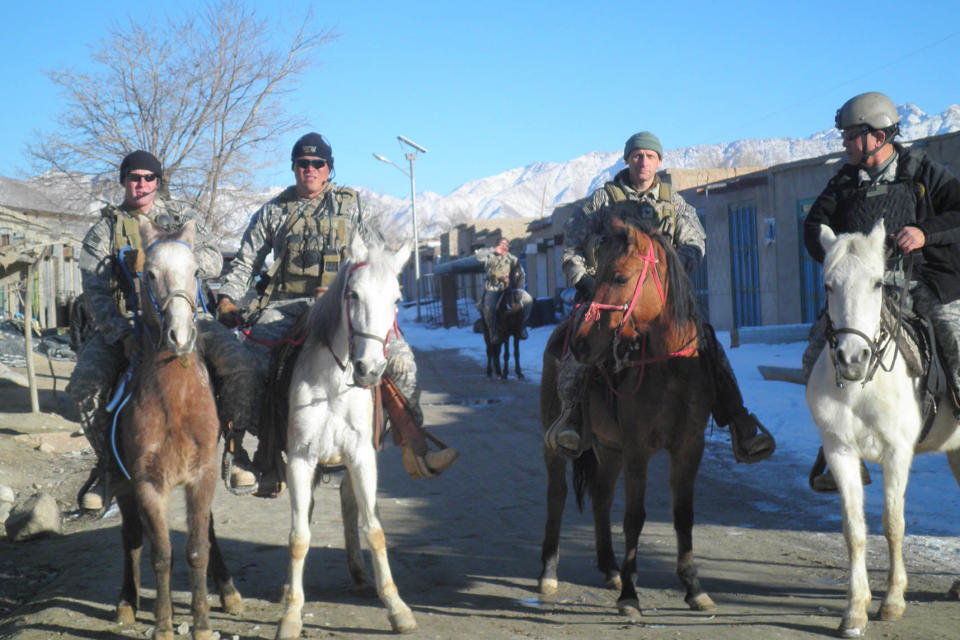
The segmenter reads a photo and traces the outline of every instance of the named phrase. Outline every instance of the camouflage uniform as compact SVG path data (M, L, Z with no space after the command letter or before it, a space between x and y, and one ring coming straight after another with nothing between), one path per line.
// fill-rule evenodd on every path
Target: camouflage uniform
M383 243L381 236L365 226L359 195L351 189L331 184L313 199L299 197L292 186L265 204L255 213L244 234L239 248L218 293L238 302L244 297L271 252L277 260L262 300L248 320L255 323L249 334L255 341L275 343L292 327L296 320L315 300L315 289L327 286L337 273L352 230L357 229L366 242ZM408 401L418 420L422 423L415 363L411 349L402 337L390 340L385 375L391 378ZM261 370L266 374L270 365L270 349L251 340L245 343L255 354Z
M134 331L133 319L117 259L119 249L126 245L139 247L139 224L121 207L107 206L101 212L102 216L85 235L80 258L83 294L87 308L91 313L93 329L82 345L67 389L76 402L84 431L102 465L110 459L109 433L112 420L105 410L118 377L128 365L123 346L124 339ZM223 419L248 428L254 426L250 411L262 385L244 350L237 343L232 334L205 312L197 319L199 347L210 369L221 403L220 411ZM202 278L217 277L221 269L222 257L218 248L211 240L199 215L187 206L157 199L147 215L155 224L169 232L175 232L192 219L197 225L196 257Z
M516 256L508 252L500 256L490 248L484 248L476 251L475 256L485 269L484 293L477 306L492 338L496 330L496 307L503 293L509 286L509 277L514 266L519 264L519 260ZM526 315L530 314L532 304L523 304ZM526 294L523 302L526 303L530 294Z
M593 278L596 270L595 258L588 260L586 254L596 250L591 245L596 232L593 228L594 214L618 202L636 203L641 219L659 220L659 230L672 240L688 274L698 267L705 253L705 232L694 209L657 176L650 190L639 192L630 185L628 168L615 175L614 180L592 194L580 210L575 212L565 225L565 248L562 259L562 268L569 281L576 286L585 277ZM702 348L713 367L717 392L712 413L718 425L725 426L742 417L748 417L733 370L710 325L703 322ZM558 380L558 393L563 408L562 415L568 415L568 407L574 407L580 402L587 387L593 367L581 364L568 355L561 364ZM744 430L749 431L748 421L744 420ZM747 432L741 436L750 439L751 433Z
M894 154L872 172L849 164L841 168L814 203L804 225L805 245L813 258L822 263L825 254L819 240L821 223L838 233L870 231L878 219L884 219L887 232L895 235L903 226L915 226L925 233L925 244L918 256L910 288L915 310L930 321L954 392L960 384L960 244L960 181L943 166L933 162L921 151L905 148L894 142ZM803 356L804 373L808 376L826 341L824 330L826 320L822 317L811 329L810 342ZM888 269L887 281L903 283L903 273L894 274Z

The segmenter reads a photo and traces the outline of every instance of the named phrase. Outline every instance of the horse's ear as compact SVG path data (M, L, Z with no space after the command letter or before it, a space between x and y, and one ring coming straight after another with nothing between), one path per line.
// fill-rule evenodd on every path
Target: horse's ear
M885 224L883 218L880 218L876 223L868 236L868 241L872 246L876 247L878 251L882 251L886 238Z
M138 215L136 219L137 219L141 237L141 243L143 247L148 247L160 236L160 231L153 223L150 219L145 216Z
M400 273L410 258L411 252L411 245L405 242L398 251L393 254L392 264L394 273Z
M196 224L194 220L190 220L182 227L177 236L177 239L188 244L192 249L196 238Z
M836 235L830 227L822 224L820 231L820 243L826 253L829 252L830 248L836 243Z
M356 263L365 261L367 259L368 249L359 230L355 228L351 233L347 249L347 255L352 262Z

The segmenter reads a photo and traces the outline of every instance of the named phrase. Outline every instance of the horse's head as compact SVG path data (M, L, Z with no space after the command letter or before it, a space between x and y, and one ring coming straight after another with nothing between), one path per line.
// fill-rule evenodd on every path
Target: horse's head
M509 313L515 313L520 311L522 307L523 297L523 293L525 285L525 273L519 261L512 266L509 276L509 289L505 292L504 305Z
M197 333L195 322L196 302L198 291L198 265L193 253L193 246L196 231L194 222L189 222L177 233L165 234L146 218L140 218L142 248L141 291L140 297L143 319L152 337L156 338L156 347L169 349L176 356L185 355L193 351L196 345Z
M349 245L349 261L345 267L349 270L344 289L344 313L346 317L349 346L349 359L353 366L354 383L360 386L368 387L378 383L387 366L387 344L396 329L397 305L401 298L398 275L410 257L410 248L405 244L398 252L391 251L381 246L368 247L363 241L359 233L355 233Z
M668 252L660 241L619 218L611 216L606 225L603 242L598 257L596 288L593 301L581 305L574 317L574 336L571 343L571 351L579 361L589 364L598 362L608 355L616 339L632 340L648 330L651 324L659 318L666 304L670 286L668 279Z
M826 225L821 226L820 241L825 251L823 277L826 294L828 325L827 329L828 341L838 378L853 381L865 380L877 355L878 344L880 340L885 260L885 230L882 218L869 234L855 233L836 234Z

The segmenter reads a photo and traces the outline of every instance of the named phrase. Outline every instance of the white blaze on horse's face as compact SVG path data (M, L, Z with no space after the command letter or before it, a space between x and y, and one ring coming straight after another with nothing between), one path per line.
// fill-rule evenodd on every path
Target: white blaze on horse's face
M141 222L141 235L146 252L143 273L143 285L149 289L148 299L144 305L144 311L154 326L150 331L159 330L159 347L165 347L178 357L193 352L196 345L195 302L198 290L198 265L192 249L195 233L195 225L191 221L177 234L170 236L161 236L159 231L151 224Z
M884 259L883 245L885 237L884 227L881 220L867 236L856 233L836 235L827 226L822 226L820 239L826 253L823 272L829 321L835 334L834 359L837 370L844 379L855 381L863 380L869 367L874 345L880 331L883 299Z
M386 368L388 341L394 338L393 332L400 295L398 275L409 258L410 250L405 247L397 253L374 248L366 252L363 261L366 265L357 267L350 275L345 293L346 307L349 311L350 341L350 359L353 366L354 384L367 387L378 383ZM351 262L356 253L351 250Z

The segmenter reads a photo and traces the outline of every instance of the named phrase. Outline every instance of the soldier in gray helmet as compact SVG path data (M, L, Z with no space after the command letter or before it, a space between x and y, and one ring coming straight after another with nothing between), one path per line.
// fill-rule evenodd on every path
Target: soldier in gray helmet
M84 302L91 319L91 331L85 333L67 389L76 402L84 431L99 460L79 496L80 508L98 512L110 502L109 481L113 465L110 438L111 416L106 409L118 378L133 359L139 347L134 328L132 290L122 272L118 257L121 247L141 248L139 221L146 218L167 232L177 231L189 221L195 221L197 230L195 248L201 279L219 276L222 264L221 253L208 232L201 216L187 205L157 198L162 179L162 164L151 153L140 150L129 154L121 161L119 178L126 194L121 205L104 207L98 220L85 235L80 256L80 265ZM211 372L222 422L243 429L254 429L250 401L255 402L262 384L246 352L233 336L210 315L205 313L197 318L199 347Z
M574 213L565 225L565 247L562 263L565 274L583 300L592 300L596 265L593 256L596 236L592 235L591 222L594 215L617 203L634 203L639 217L656 222L661 232L672 240L688 274L698 267L705 251L705 233L694 210L657 173L662 161L663 150L659 139L647 130L633 135L626 141L623 157L627 167L589 197L581 210ZM775 440L757 418L746 410L734 373L710 325L704 323L703 347L714 366L714 376L717 392L712 414L720 426L730 425L734 454L738 462L754 463L769 457L775 449ZM571 456L579 454L585 446L578 409L592 367L579 364L569 354L561 363L558 378L558 392L561 402L561 414L544 435L547 446Z
M519 259L509 251L509 241L505 238L501 238L496 247L479 249L475 251L475 256L485 269L484 293L477 305L484 321L489 340L493 341L496 336L496 308L504 292L509 286L510 275L512 270L519 265ZM526 319L532 309L532 297L524 290L521 303ZM525 325L520 334L520 339L525 339L529 336ZM520 266L521 274L524 269ZM522 277L525 281L525 272Z
M264 372L270 365L269 347L277 344L337 274L352 232L356 230L368 241L382 243L383 239L364 224L362 204L356 191L335 185L331 180L334 163L331 146L321 134L311 132L297 140L290 154L295 183L262 206L251 219L219 290L218 317L227 327L241 327L243 315L252 327L245 332L250 338L247 344L257 352L257 359ZM409 346L401 337L389 342L384 388L384 406L404 448L403 459L405 469L413 478L434 477L453 464L459 454L454 449L428 450L419 399L415 360ZM254 463L261 474L257 496L273 497L283 490L277 434L272 432L268 438L261 434ZM261 283L262 292L242 315L238 304L250 290L272 252L274 263ZM285 429L285 425L273 425L273 429Z
M878 92L867 92L851 98L836 112L835 124L841 133L847 162L829 182L812 206L804 224L804 243L811 256L822 264L824 251L820 243L821 225L827 225L836 233L869 232L881 217L892 242L905 256L912 256L914 267L908 290L914 310L931 322L955 403L960 385L960 224L960 182L943 166L929 159L922 150L904 147L893 140L899 132L900 116L890 97ZM823 314L812 328L810 343L803 357L804 374L808 377L825 343L826 318ZM836 481L826 467L822 447L810 475L810 487L819 492L837 492ZM903 283L904 273L893 264L888 264L888 282ZM866 467L861 464L861 474L866 484L870 482Z

